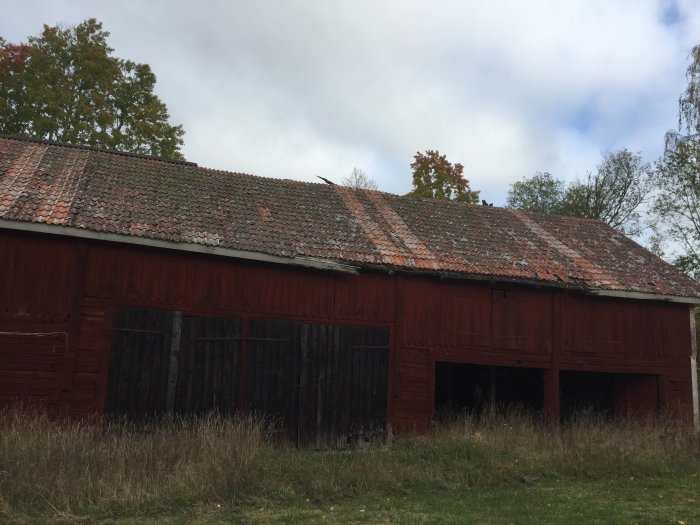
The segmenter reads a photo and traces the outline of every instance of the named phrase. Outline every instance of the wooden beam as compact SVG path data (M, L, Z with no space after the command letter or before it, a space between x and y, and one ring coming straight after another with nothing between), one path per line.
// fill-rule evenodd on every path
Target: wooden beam
M68 331L68 338L65 351L60 379L60 390L66 392L72 390L75 362L78 344L82 310L82 306L84 298L87 258L87 246L85 242L80 242L76 248L76 263L73 278L71 297L70 316Z
M552 303L552 320L551 333L552 340L550 360L550 367L543 372L544 376L543 411L545 419L550 428L556 428L559 426L561 413L560 400L560 358L563 353L564 340L562 316L562 293L559 292L554 295Z
M178 361L182 328L182 311L173 311L171 334L168 373L168 377L166 399L166 407L167 413L172 414L174 411L177 380L178 372Z
M557 428L559 424L560 414L560 396L559 387L560 373L559 368L554 366L544 371L544 414L547 424L552 428Z
M694 305L700 303L700 298L696 297L679 296L671 295L665 295L628 291L597 289L589 289L584 293L591 295L602 296L616 298L640 300L647 300L668 302L688 304Z
M695 313L695 308L691 306L689 309L691 348L690 362L691 370L692 402L693 410L693 424L695 433L700 435L700 416L698 392L697 356L696 322Z

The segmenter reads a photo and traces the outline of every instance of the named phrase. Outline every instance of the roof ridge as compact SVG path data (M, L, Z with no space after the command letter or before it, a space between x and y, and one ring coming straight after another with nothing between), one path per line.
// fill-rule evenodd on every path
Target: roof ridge
M0 134L0 139L6 139L38 143L60 147L80 149L125 156L176 164L198 167L197 163L189 161L169 159L157 156L130 152L94 146L72 144L31 137L23 135Z

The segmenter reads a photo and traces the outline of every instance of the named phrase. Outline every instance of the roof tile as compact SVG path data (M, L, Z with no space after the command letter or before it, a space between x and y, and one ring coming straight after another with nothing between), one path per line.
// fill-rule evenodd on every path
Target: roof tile
M445 201L419 200L373 191L353 190L345 187L266 178L201 168L194 165L113 152L0 137L0 219L60 225L89 230L257 252L285 257L304 256L423 272L446 272L477 278L506 279L572 287L592 288L700 298L700 285L615 230L597 220L580 219Z

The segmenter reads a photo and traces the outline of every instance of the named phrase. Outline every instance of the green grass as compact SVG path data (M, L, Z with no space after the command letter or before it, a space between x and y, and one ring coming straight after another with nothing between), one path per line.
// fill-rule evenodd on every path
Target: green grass
M16 412L0 412L0 522L32 523L55 522L280 523L700 523L700 444L683 424L670 420L610 423L583 416L554 432L540 427L537 422L517 413L483 418L462 417L440 423L424 435L402 436L389 447L379 443L348 451L300 451L272 444L264 425L249 418L229 420L213 417L184 421L165 422L145 428L119 423L103 429L96 426L55 422L43 416Z

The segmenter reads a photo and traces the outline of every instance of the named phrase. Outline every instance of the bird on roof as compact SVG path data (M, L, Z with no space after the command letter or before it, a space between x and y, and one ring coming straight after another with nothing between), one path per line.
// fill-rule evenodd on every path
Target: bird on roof
M482 199L482 205L485 206L489 206L493 207L493 203L488 203L486 200Z
M317 176L318 178L322 180L326 183L331 185L335 185L335 183L326 178L325 178L321 176Z

